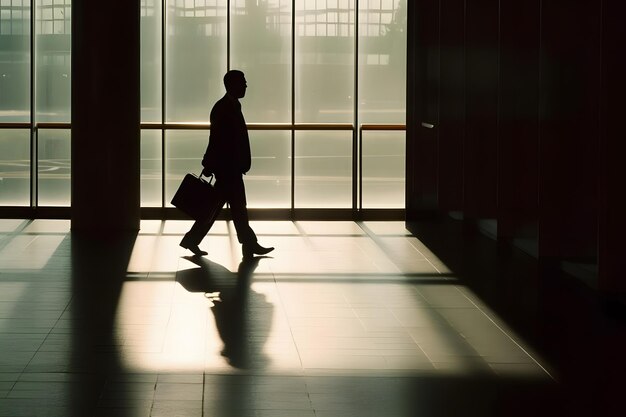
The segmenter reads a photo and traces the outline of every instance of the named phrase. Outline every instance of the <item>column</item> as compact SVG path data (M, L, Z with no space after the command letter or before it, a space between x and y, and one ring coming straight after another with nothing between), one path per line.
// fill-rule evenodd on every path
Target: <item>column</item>
M140 174L140 14L139 1L135 0L113 3L96 2L92 0L72 0L72 199L71 218L73 231L93 233L133 231L139 228L140 190L139 186Z

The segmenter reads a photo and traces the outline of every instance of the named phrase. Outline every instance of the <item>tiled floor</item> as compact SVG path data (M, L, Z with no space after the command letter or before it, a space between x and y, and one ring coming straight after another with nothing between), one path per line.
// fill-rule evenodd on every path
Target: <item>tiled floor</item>
M210 255L196 259L177 245L190 223L183 221L143 221L137 237L110 239L88 239L70 234L68 220L0 220L0 416L143 416L296 417L510 415L520 415L554 383L547 366L424 245L405 230L403 222L252 222L262 244L276 246L271 256L243 263L232 224L219 221L201 245ZM523 396L526 407L513 406Z

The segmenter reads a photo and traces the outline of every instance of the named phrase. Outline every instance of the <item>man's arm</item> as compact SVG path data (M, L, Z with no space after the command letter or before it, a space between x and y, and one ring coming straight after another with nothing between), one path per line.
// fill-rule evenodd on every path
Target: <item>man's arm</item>
M231 133L229 132L231 123L232 113L228 107L228 102L224 99L220 99L213 107L210 116L210 129L209 142L204 156L202 165L207 173L215 173L216 170L222 171L229 168L232 157L229 147Z

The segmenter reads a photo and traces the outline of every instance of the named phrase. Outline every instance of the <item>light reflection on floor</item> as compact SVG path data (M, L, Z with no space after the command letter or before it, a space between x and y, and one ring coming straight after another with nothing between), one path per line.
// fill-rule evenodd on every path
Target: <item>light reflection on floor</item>
M492 406L494 387L507 386L505 398L529 384L540 393L550 377L542 367L543 362L426 247L406 231L402 222L252 222L262 244L276 246L272 256L243 264L232 225L219 221L201 245L210 255L195 259L177 244L191 223L183 221L142 221L140 233L124 258L105 242L83 251L70 234L68 220L0 221L0 416L221 416L324 417L369 416L502 415ZM466 408L445 409L449 397ZM114 264L116 259L125 259L119 268Z
M218 224L200 246L210 254L201 260L207 265L196 265L177 244L190 223L184 221L152 222L145 221L137 239L128 272L144 274L146 278L124 283L117 319L123 343L121 347L129 367L142 371L187 371L203 367L209 372L229 372L229 359L222 354L225 341L220 338L219 319L228 327L228 318L215 312L218 308L237 316L241 327L239 339L245 346L246 361L252 369L268 372L304 373L329 371L398 373L459 372L489 372L540 375L546 373L533 354L466 288L458 284L452 273L418 240L407 233L402 222L253 222L262 243L278 247L272 256L259 261L251 275L245 305L223 308L229 301L213 302L204 293L236 293L240 255L233 232L224 221ZM195 273L196 289L188 290L180 283Z

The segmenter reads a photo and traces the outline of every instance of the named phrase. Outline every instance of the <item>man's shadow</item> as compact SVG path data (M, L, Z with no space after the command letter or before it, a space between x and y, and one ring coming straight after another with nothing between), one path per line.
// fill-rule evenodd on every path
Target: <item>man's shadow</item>
M268 359L262 352L270 330L273 310L273 305L267 301L265 295L256 292L251 289L252 276L262 256L244 260L239 265L237 273L232 272L223 266L204 257L192 256L185 256L185 258L199 267L178 271L175 279L189 292L202 292L214 304L211 308L214 314L217 329L224 345L222 353L232 367L244 369L262 368L267 365Z

